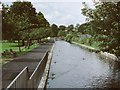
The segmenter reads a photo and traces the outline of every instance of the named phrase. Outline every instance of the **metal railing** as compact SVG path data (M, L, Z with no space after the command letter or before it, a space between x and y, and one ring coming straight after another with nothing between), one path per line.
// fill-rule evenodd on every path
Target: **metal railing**
M38 65L32 74L29 79L28 86L28 88L37 88L40 81L42 77L46 64L46 63L48 59L48 50L42 59L39 63Z
M16 77L8 86L6 90L9 90L11 88L22 88L20 87L24 88L27 88L27 84L29 76L28 78L28 67L25 67Z
M7 90L8 90L12 88L37 88L41 79L44 72L45 67L48 59L48 50L44 55L43 57L39 63L34 71L30 77L29 78L29 74L28 67L25 67L16 77L8 86L6 89Z

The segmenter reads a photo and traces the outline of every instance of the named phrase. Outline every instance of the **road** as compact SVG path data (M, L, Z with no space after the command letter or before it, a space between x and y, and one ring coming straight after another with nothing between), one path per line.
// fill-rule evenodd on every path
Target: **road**
M55 44L53 52L53 56L50 69L49 78L47 82L47 86L46 87L47 89L52 88L120 88L120 63L109 60L106 60L99 57L96 53L87 51L88 50L83 49L78 46L71 44L68 43L64 41L56 41Z

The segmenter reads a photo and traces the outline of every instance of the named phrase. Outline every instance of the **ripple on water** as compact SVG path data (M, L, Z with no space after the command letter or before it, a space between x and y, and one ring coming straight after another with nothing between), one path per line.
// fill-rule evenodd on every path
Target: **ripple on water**
M102 58L98 57L99 56L95 53L90 52L77 46L72 44L72 45L66 42L62 41L57 41L55 44L55 48L54 48L52 61L50 69L50 73L49 76L54 76L53 77L55 79L48 79L49 85L48 87L55 88L74 88L72 87L79 88L104 88L108 87L109 88L120 87L120 85L117 83L120 83L120 78L117 77L120 77L120 64L113 62L109 61L111 60L106 60ZM51 75L51 74L55 74L56 75ZM54 63L57 62L56 64Z

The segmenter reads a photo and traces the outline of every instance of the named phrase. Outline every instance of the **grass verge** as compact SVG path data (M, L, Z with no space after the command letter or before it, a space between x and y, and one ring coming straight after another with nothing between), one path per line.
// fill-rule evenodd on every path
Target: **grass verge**
M1 48L0 49L0 53L1 53L6 50L13 49L11 50L16 51L17 57L22 55L34 49L35 47L36 49L39 45L40 44L35 44L31 45L29 49L24 47L21 47L21 52L19 52L18 45L17 43L13 43L3 42L4 43L0 42L0 47L3 47ZM6 57L2 57L1 55L0 60L0 66L1 66L6 63L12 60L14 58Z

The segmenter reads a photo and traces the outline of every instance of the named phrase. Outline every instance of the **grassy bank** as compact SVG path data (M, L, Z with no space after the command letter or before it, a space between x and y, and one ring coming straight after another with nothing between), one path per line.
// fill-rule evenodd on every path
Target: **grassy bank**
M8 50L12 49L12 50L17 52L18 54L19 50L18 43L17 42L13 43L7 42L0 42L0 47L1 45L0 52L0 53L5 52L3 51ZM21 46L21 48L22 52L20 53L25 52L23 51L28 51L33 50L31 49L38 47L36 46L40 46L38 44L34 44L30 46L30 49L28 49L23 46Z
M33 49L38 47L39 45L40 44L35 44L31 45L29 49L24 47L21 47L21 52L19 52L18 42L17 44L17 42L13 43L7 42L0 42L0 48L1 46L0 51L0 53L4 52L6 50L10 50L11 49L16 52L16 55L19 56L24 54L32 50ZM4 64L9 61L13 59L12 58L6 57L2 56L4 57L0 57L0 64Z
M77 43L86 45L96 49L96 50L100 50L100 45L99 47L100 43L100 42L95 41L90 38L86 38L82 39L78 38L74 38L71 40Z
M18 43L17 42L13 43L7 42L2 42L0 43L2 48L0 48L0 52L4 52L3 51L11 49L15 51L18 51Z

